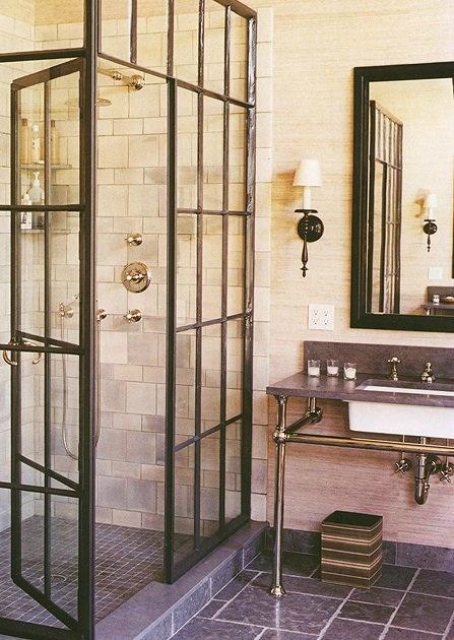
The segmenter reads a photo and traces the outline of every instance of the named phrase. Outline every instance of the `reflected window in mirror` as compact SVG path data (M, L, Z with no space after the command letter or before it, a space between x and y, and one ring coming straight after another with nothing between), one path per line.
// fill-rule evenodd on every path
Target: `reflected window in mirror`
M453 77L454 62L355 68L354 74L354 170L351 327L411 330L454 331L454 280L453 265L454 229L453 199L454 114Z

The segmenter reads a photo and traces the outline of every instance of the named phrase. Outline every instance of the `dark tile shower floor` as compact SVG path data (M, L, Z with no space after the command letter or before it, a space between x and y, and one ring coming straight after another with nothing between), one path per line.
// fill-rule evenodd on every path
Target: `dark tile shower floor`
M101 620L149 583L162 578L163 548L163 536L161 532L104 524L96 524L96 621ZM61 518L53 518L51 551L53 584L53 600L73 616L77 590L77 524L73 521ZM10 559L9 555L10 531L6 530L0 533L0 548L2 552L0 560L0 615L14 619L53 626L64 626L13 583L9 574ZM43 517L33 516L23 522L23 574L35 586L42 589L42 563Z
M323 583L319 580L318 562L314 557L300 554L287 554L284 563L286 596L277 599L268 593L271 577L271 558L263 556L254 561L211 600L205 608L173 636L173 640L285 640L322 639L327 640L454 640L454 573L410 568L392 565L384 565L382 577L370 590L359 590L346 586Z

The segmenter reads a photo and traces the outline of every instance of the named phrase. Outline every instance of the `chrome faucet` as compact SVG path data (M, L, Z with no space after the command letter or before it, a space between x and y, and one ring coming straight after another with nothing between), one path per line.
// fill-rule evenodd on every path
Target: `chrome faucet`
M393 381L397 381L398 380L398 376L397 365L401 364L400 363L400 359L394 356L386 361L391 365L390 372L388 378Z
M421 375L421 379L422 381L427 383L431 383L436 379L430 362L426 362L425 365L424 369Z

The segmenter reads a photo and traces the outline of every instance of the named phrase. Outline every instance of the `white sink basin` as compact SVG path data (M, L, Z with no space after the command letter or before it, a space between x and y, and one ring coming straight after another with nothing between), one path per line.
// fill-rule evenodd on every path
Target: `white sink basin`
M393 386L400 383L386 383L386 381L371 381L359 385L358 390L365 391L382 392L384 396L384 402L348 401L348 408L350 429L354 431L370 432L397 435L407 435L421 437L444 438L454 439L454 408L448 407L390 403L385 400L388 394L419 394L429 396L454 396L454 391L451 385L428 386L423 388L403 382L400 386Z
M367 384L361 387L362 390L367 391L377 391L389 393L399 393L429 395L454 396L454 391L445 389L424 388L398 387L382 386L375 384Z

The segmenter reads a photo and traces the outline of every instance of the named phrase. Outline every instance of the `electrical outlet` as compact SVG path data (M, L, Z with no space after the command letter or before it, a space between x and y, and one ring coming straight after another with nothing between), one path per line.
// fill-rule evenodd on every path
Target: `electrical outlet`
M334 331L334 318L335 310L333 305L309 304L308 313L308 329Z
M429 270L428 275L428 279L433 281L436 280L442 280L443 278L443 267L430 267Z

